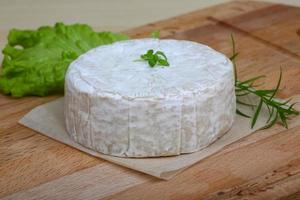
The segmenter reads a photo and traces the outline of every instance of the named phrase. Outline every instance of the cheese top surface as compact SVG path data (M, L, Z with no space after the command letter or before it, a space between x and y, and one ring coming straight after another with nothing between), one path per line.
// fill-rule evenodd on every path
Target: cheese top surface
M220 53L207 46L194 42L181 40L163 39L139 39L117 42L111 45L101 46L91 50L80 57L70 65L68 73L69 78L80 92L98 94L111 94L131 98L163 97L175 95L183 95L186 93L191 93L200 92L209 87L215 87L228 73L232 73L232 64L229 59ZM166 67L157 65L153 69L149 66L148 62L143 60L137 61L141 55L146 53L150 49L164 52L168 59L170 66Z

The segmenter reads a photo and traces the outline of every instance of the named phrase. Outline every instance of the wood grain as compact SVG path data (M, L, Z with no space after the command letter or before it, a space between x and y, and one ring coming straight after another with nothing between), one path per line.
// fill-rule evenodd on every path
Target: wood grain
M299 165L295 172L291 170L294 162L300 158L299 151L294 152L300 144L300 135L298 133L299 126L292 129L271 136L250 144L228 152L221 152L193 166L175 178L167 182L161 182L145 183L109 197L105 199L138 199L142 196L146 199L177 199L204 199L209 194L214 193L221 194L226 193L222 190L230 191L233 190L239 186L247 183L253 179L277 170L283 167L287 167L286 172L298 174L299 170ZM235 195L240 197L243 192ZM215 199L219 199L218 195ZM295 187L299 188L296 184ZM252 138L250 136L248 140Z
M68 199L72 200L89 199L98 199L106 197L117 192L120 192L136 185L138 185L154 178L144 176L138 173L128 173L129 169L122 168L116 165L112 164L104 164L104 163L96 166L81 170L68 176L62 177L50 182L41 185L28 190L15 193L2 199L5 199L3 200L24 199L25 196L27 200L32 199Z
M14 99L0 94L0 198L9 199L145 199L300 199L300 125L287 130L278 125L272 129L260 131L231 145L217 154L193 166L169 181L161 181L140 173L113 165L107 162L90 156L52 140L16 123L23 115L36 106L59 97L53 96L44 98L30 97ZM231 47L229 37L232 32L235 36L238 50L240 54L238 58L238 75L242 79L261 74L267 74L264 87L270 88L276 83L281 66L284 74L282 86L278 96L284 98L300 93L300 9L292 7L259 2L238 1L217 6L133 29L125 32L133 37L146 37L153 29L160 29L164 38L186 39L204 43L230 56Z
M283 51L292 56L300 58L300 48L296 41L300 42L299 41L300 37L300 24L299 20L300 16L299 8L290 6L275 5L270 7L259 10L251 14L245 14L238 18L232 18L228 20L223 21L233 26L237 29L245 31L249 33L253 36L261 39L268 43L266 45L272 45L283 50ZM275 15L274 13L279 13Z
M214 16L219 18L223 18L234 17L241 15L239 14L249 13L258 9L266 8L273 4L263 2L237 1L233 3L227 3L201 10L201 12L197 11L193 12L183 15L154 23L151 23L144 26L135 28L124 32L132 37L136 38L149 37L150 33L154 30L160 29L162 37L175 34L179 32L183 32L187 30L208 24L212 24L213 22L207 19L210 16Z

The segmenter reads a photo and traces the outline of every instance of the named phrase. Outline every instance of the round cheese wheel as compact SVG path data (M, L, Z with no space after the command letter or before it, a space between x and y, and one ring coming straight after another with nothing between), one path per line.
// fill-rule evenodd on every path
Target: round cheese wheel
M190 41L166 39L137 39L118 42L108 45L97 47L82 55L69 66L65 82L65 120L68 133L76 141L84 146L105 154L124 157L147 157L168 156L194 152L206 147L220 137L229 130L234 121L236 104L235 98L233 66L230 60L222 54L205 45ZM160 66L150 67L147 61L140 60L140 56L150 49L164 52L170 65L168 67Z

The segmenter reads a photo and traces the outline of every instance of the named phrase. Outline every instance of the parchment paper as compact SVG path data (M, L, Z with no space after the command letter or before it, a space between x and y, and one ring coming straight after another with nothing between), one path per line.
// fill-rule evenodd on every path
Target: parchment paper
M49 137L87 153L94 156L104 159L113 163L139 171L156 177L162 179L168 180L192 165L211 155L216 153L226 146L240 139L249 135L258 129L262 127L267 119L267 111L263 110L260 118L258 119L257 124L252 130L250 127L250 119L237 115L233 127L225 135L205 149L194 153L170 157L150 158L123 158L105 155L94 151L74 142L68 135L65 129L63 111L64 101L63 97L42 105L35 108L23 117L19 122L21 124ZM295 126L300 124L300 120L298 116L296 121L294 120L290 127ZM293 97L300 100L300 95Z

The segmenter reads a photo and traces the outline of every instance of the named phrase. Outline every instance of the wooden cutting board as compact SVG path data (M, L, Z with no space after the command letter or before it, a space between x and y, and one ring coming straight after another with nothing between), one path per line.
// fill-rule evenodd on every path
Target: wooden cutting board
M16 123L26 113L36 106L57 98L57 96L43 98L35 97L16 99L1 95L0 100L0 198L7 199L112 199L246 199L300 199L300 126L287 130L279 126L264 131L260 131L232 145L220 152L191 167L170 181L163 181L107 162L93 157L41 135ZM284 98L300 93L300 8L257 2L240 1L224 4L133 29L125 32L133 37L148 37L150 32L159 28L164 38L186 39L204 43L228 55L231 51L230 38L232 32L235 36L238 50L240 54L238 60L238 76L242 79L261 74L266 74L266 87L275 86L281 66L284 74L282 89L279 93L279 97Z

